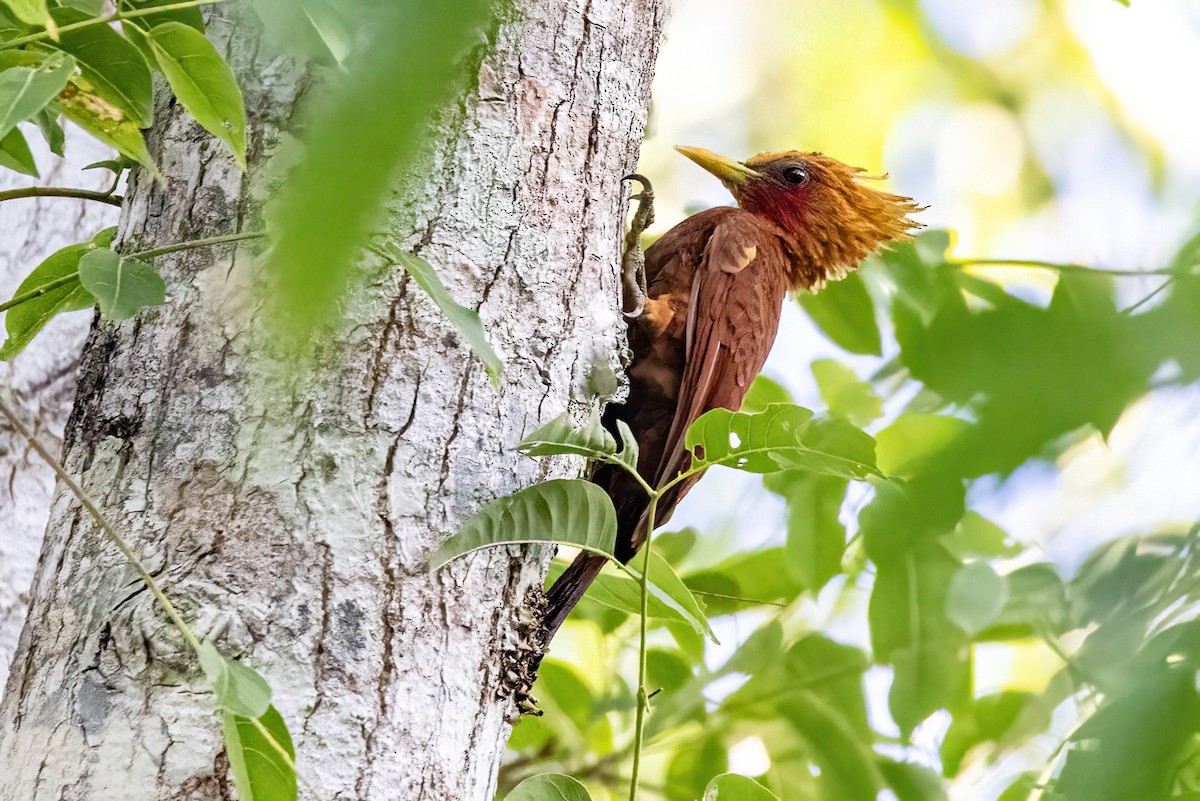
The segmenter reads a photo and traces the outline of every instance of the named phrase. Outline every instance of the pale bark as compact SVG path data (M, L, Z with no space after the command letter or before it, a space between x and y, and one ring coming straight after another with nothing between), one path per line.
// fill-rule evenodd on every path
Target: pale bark
M494 30L478 71L478 86L443 121L424 185L407 188L388 222L398 241L436 265L458 301L477 307L508 367L496 389L436 309L399 270L370 267L372 279L349 299L350 333L325 347L322 371L282 383L264 354L256 265L248 250L191 251L159 260L170 292L168 304L125 324L96 326L83 356L79 398L66 435L66 464L122 528L199 632L264 671L299 749L299 767L326 799L490 799L509 724L504 660L520 637L519 608L541 579L544 553L511 549L486 552L431 575L423 565L428 552L484 501L550 475L570 475L579 465L564 460L541 465L515 454L512 446L539 421L590 398L597 383L611 389L622 341L616 278L624 202L619 181L635 165L663 14L660 0L526 0ZM70 497L60 491L55 499L30 613L0 711L0 799L228 798L230 793L216 721L193 658L135 577ZM170 182L167 190L139 181L123 220L122 241L150 245L256 227L257 202L271 191L264 168L292 114L303 77L247 39L249 27L218 22L209 29L245 80L253 130L250 179L178 109L160 102L155 151Z
M0 420L0 688L4 682L29 603L29 591L49 513L54 481L52 470L34 456L5 422ZM56 317L15 361L0 362L0 388L7 388L43 441L57 453L74 397L76 368L91 317L87 311ZM6 299L37 264L56 249L87 240L102 228L116 224L119 209L102 203L65 198L28 198L0 203L0 298ZM51 155L33 130L26 131L42 174L39 180L7 170L0 170L0 191L31 186L62 186L104 191L113 179L107 170L82 171L80 167L112 156L110 150L72 126L66 127L66 161Z

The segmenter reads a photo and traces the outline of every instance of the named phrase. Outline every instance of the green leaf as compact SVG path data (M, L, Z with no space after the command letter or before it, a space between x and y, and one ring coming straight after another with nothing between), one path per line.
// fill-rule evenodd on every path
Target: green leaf
M704 613L692 593L666 561L656 553L651 550L649 576L650 583L649 592L668 606L676 610L696 631L705 635L715 643L719 643ZM639 580L643 556L635 556L626 567Z
M694 453L692 467L698 469L719 465L756 473L769 473L784 469L806 469L820 474L859 479L878 473L874 466L874 440L844 420L814 418L809 410L789 404L772 404L762 412L750 414L716 408L704 414L691 425L685 436L686 447Z
M79 11L85 14L89 17L96 17L102 14L104 7L104 0L59 0L59 5Z
M540 483L511 495L488 502L434 553L429 563L435 569L460 556L483 548L513 544L558 542L611 557L614 549L616 532L616 518L611 499L600 487L582 479L556 479Z
M603 572L595 578L584 597L608 608L635 616L640 614L640 584L623 573L618 575ZM662 593L656 594L652 592L649 601L647 615L651 618L691 625L676 605L669 605L661 599Z
M831 412L843 416L859 427L865 426L879 418L882 413L882 401L868 382L860 381L850 367L831 359L813 361L811 368L822 398Z
M245 718L256 718L266 714L270 705L272 693L265 679L253 669L237 661L225 657L209 642L203 642L197 653L202 668L216 696L218 705L225 713Z
M939 775L926 766L915 763L894 761L890 759L883 759L880 763L880 769L887 783L892 789L898 801L944 801L948 798L945 787Z
M711 585L706 581L710 577L718 578L727 582L731 580L737 588L737 594L747 598L768 602L779 600L790 601L806 588L797 581L791 570L779 570L780 566L787 563L785 548L778 547L746 553L737 553L709 569L688 574L685 583L696 589L709 589Z
M313 107L305 133L306 157L291 172L267 216L278 233L267 266L272 276L274 311L288 333L302 336L327 324L352 275L352 265L390 191L393 182L420 150L432 111L477 78L463 54L478 45L492 6L483 0L466 0L450 3L374 3L371 38L357 53L340 81L321 96ZM477 332L469 337L490 371L498 372L501 364L483 346L482 335ZM285 5L286 13L293 13L294 4Z
M707 786L702 801L779 801L778 797L752 779L738 774L727 773L714 777Z
M37 333L57 314L89 308L95 304L94 298L78 281L78 267L80 259L89 252L110 245L116 232L114 227L99 232L90 242L65 247L50 255L25 278L14 293L14 298L33 291L44 290L38 296L10 308L5 314L5 325L8 337L0 348L0 360L9 360L22 351ZM54 288L44 289L61 279L71 279Z
M106 169L118 175L125 170L133 167L137 163L121 155L121 157L114 159L107 159L91 163L82 168L83 170L102 169Z
M948 587L960 564L935 542L925 542L905 552L901 559L877 564L877 575L871 595L868 614L872 644L876 659L893 665L895 678L888 698L892 716L906 735L931 713L942 708L953 709L970 697L970 654L965 635L946 616Z
M673 801L695 801L702 796L715 771L722 772L728 768L728 754L719 734L708 733L698 744L678 749L668 765L666 778L667 788L667 797Z
M59 122L57 109L53 105L43 109L34 116L33 120L39 128L51 152L60 157L64 156L65 135Z
M205 129L228 144L241 167L245 171L245 139L246 117L243 97L232 71L204 34L181 22L167 21L154 26L149 32L148 41L159 66L179 101Z
M223 714L223 730L225 746L239 801L295 801L298 796L297 779L294 767L295 750L290 735L282 718L273 706L269 706L266 713L257 720L270 735L270 740L260 731L253 720L227 713ZM282 748L288 755L286 759L276 746Z
M764 375L759 375L753 381L743 400L741 411L751 413L763 411L767 406L777 403L792 403L793 399L789 391L780 383Z
M944 773L948 777L954 777L959 771L965 757L970 750L980 744L1000 741L1012 727L1022 712L1035 696L1031 693L1009 691L977 698L967 707L957 712L943 740L940 750Z
M635 472L638 458L638 447L632 433L624 421L617 422L622 438L622 448L619 452L616 440L602 424L598 408L593 406L586 424L577 428L573 426L569 414L565 413L527 435L518 445L517 449L528 456L567 455L577 455L596 460L625 465L628 469Z
M137 123L124 117L103 98L72 83L66 92L61 95L55 104L64 115L98 140L114 148L121 154L142 165L162 184L165 180L149 153L141 130Z
M267 40L280 52L293 57L305 57L325 66L337 65L346 58L352 46L356 18L361 26L362 9L358 9L342 0L252 0L251 4L263 24Z
M133 21L144 28L152 28L162 23L172 21L184 24L202 33L206 30L202 12L199 6L180 8L172 8L137 18ZM139 10L169 6L178 4L178 0L122 0L122 5Z
M545 773L533 776L521 782L505 797L505 801L591 801L591 796L580 782L566 775Z
M881 339L873 302L859 273L854 271L841 280L830 283L817 294L804 293L799 295L800 304L818 328L832 341L849 352L877 356L881 354Z
M948 619L969 635L975 635L992 625L1003 609L1008 597L1009 588L1006 579L997 574L987 560L976 560L960 568L954 575L950 583L946 601L946 614Z
M66 86L75 68L75 59L56 53L51 55L38 66L13 66L0 73L0 138L7 136L20 121L32 118L45 108Z
M19 128L14 127L9 133L0 140L0 166L6 167L22 174L39 177L39 173L28 144L23 134Z
M840 511L849 483L843 479L800 471L789 470L764 477L764 486L786 498L788 507L786 552L788 568L804 587L816 593L834 576L841 572L842 558L846 543L846 530L839 520Z
M152 75L141 52L131 43L108 25L91 25L86 27L63 32L53 46L73 56L82 75L72 82L82 91L96 95L106 101L110 112L116 114L116 121L128 120L141 128L147 128L153 121ZM51 12L59 27L90 19L87 15L71 9L59 8Z
M80 283L95 297L103 316L111 320L118 321L134 316L144 307L165 303L165 283L153 266L142 261L121 256L109 249L98 249L84 255L78 264Z
M1023 550L1021 545L1010 540L1006 532L997 525L976 512L968 510L959 522L954 531L941 537L941 541L950 553L961 560L967 557L984 557L991 558L1016 556Z
M456 303L442 283L436 271L428 262L389 243L387 253L405 269L459 332L463 335L472 351L480 358L489 377L494 385L498 386L499 376L505 366L491 346L479 315L474 310Z
M878 465L885 474L896 476L911 476L928 466L947 447L961 436L969 428L969 424L957 418L945 415L904 413L876 435Z
M49 18L46 0L4 0L3 5L9 9L17 19L27 24L45 26Z

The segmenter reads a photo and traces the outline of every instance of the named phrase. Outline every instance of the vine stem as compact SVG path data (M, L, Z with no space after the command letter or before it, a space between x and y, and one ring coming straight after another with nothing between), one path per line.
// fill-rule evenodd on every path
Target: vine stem
M95 520L101 529L116 546L139 574L141 578L162 606L176 627L195 651L199 652L201 644L169 599L165 595L140 560L79 484L70 476L59 462L28 429L4 398L0 396L0 412L48 465Z
M183 242L154 249L126 254L122 254L124 258L151 258L176 252L214 245L263 238L268 235L264 232L245 232ZM8 301L0 303L1 312L45 294L57 288L78 280L79 274L77 270L38 287L15 296Z
M652 539L656 521L657 504L663 490L651 492L647 516L647 537L643 547L644 551L640 581L640 619L639 664L636 717L633 759L630 783L630 801L636 801L638 786L644 737L645 717L648 707L647 678L648 668L648 627L649 579Z
M1054 262L1039 260L990 258L948 259L947 264L960 269L969 266L1000 267L1028 267L1045 269L1060 272L1069 272L1099 274L1127 277L1148 276L1180 276L1180 272L1167 269L1145 270L1112 269L1088 267L1084 265Z
M123 202L123 197L104 192L63 187L24 187L15 189L0 191L0 202L17 199L41 197L61 197L97 201L120 207Z
M61 26L57 26L53 36L49 30L39 32L0 43L0 50L10 49L49 38L54 39L61 33L118 21L200 6L224 2L224 0L188 0L183 2L125 11L115 11L109 14Z

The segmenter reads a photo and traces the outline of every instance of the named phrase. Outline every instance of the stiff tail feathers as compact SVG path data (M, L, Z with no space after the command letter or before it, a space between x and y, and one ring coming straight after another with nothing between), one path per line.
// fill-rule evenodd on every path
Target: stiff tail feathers
M580 554L556 581L547 593L547 607L544 619L544 642L549 643L571 611L583 596L606 562L606 557L584 552Z

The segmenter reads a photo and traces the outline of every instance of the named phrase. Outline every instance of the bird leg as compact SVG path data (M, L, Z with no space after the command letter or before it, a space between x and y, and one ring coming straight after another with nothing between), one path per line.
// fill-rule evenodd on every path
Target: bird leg
M629 229L625 236L622 260L622 312L626 318L635 318L641 315L645 306L647 294L645 270L645 256L640 243L641 236L654 220L653 200L654 196L652 187L648 179L638 174L632 174L624 177L622 181L636 181L642 185L642 191L632 196L629 200L637 200L638 204Z

